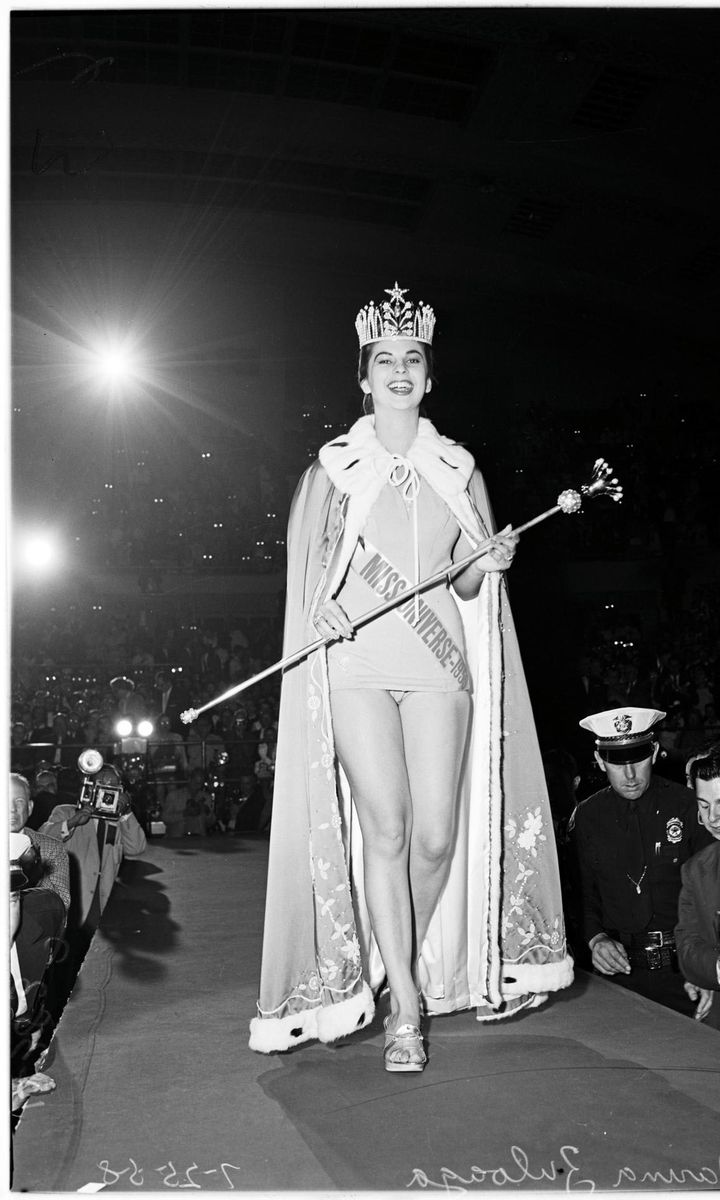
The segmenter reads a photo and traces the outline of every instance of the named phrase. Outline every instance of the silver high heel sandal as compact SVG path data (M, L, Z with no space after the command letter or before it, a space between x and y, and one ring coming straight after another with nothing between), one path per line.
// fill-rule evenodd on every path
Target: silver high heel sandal
M421 1029L417 1026L410 1024L399 1025L392 1034L388 1029L388 1024L392 1018L388 1016L384 1021L385 1036L384 1053L384 1067L387 1072L422 1072L427 1064L427 1057L424 1050ZM398 1051L402 1051L407 1053L409 1057L400 1061L391 1056Z

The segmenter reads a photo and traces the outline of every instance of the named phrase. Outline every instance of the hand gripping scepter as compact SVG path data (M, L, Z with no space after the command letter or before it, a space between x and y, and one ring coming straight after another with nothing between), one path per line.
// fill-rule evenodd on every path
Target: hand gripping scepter
M622 489L606 461L602 458L595 461L591 484L581 486L580 491L569 489L558 495L557 504L511 531L517 535L559 512L571 514L581 511L583 499L604 494L618 503L622 498ZM457 574L477 559L481 557L496 544L494 536L483 541L466 557L429 577L422 580L356 618L352 623L356 629L405 602L411 597ZM295 664L335 638L328 636L319 638L292 653L197 709L188 709L181 714L181 719L186 725L194 722L201 713L233 697L276 672Z

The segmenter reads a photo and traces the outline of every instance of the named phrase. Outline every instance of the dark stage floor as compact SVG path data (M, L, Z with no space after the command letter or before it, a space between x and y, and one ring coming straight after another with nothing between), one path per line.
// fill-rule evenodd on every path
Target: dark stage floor
M56 1080L57 1090L28 1102L14 1140L14 1191L111 1190L129 1192L177 1189L334 1192L556 1190L717 1190L720 1183L720 1034L587 975L541 1009L498 1025L481 1026L470 1012L432 1020L429 1030L430 1062L423 1075L388 1075L382 1068L381 1012L367 1031L333 1048L311 1043L288 1055L260 1056L247 1048L247 1024L254 1011L259 969L267 842L259 839L190 839L152 842L142 859L127 861L55 1038L46 1070Z

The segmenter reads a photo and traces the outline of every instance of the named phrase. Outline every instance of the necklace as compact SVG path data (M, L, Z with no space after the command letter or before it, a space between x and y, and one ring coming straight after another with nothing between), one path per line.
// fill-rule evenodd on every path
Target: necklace
M637 893L639 896L641 893L641 885L645 876L647 870L647 866L646 864L638 881L636 881L630 874L626 872L626 876L634 886Z

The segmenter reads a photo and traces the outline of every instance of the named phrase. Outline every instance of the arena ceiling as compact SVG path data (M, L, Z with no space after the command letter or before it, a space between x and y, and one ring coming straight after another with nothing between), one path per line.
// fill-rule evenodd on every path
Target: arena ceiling
M287 218L320 217L341 230L369 226L420 238L440 259L461 253L464 273L491 259L506 280L520 289L541 269L548 289L560 288L595 310L599 304L618 311L629 305L670 319L696 338L715 336L720 259L717 225L717 125L720 114L719 12L707 9L467 8L427 8L18 11L12 17L13 144L12 177L14 202L61 203L69 199L218 204ZM239 121L228 120L228 101L242 103Z
M348 308L393 283L417 280L443 316L442 332L466 368L482 345L482 394L525 404L532 394L567 405L601 402L653 374L669 405L678 405L679 384L692 379L715 396L720 252L717 224L720 10L709 8L488 7L394 7L17 10L11 16L11 195L14 307L22 325L16 338L18 377L25 417L15 428L19 454L38 436L32 389L44 406L49 453L63 433L64 415L50 412L47 381L53 366L37 350L51 324L66 336L74 281L85 274L133 290L143 274L167 274L166 299L190 255L205 273L200 282L185 269L185 292L168 319L175 341L211 346L194 352L195 390L251 428L253 396L267 396L255 426L293 405L355 389L347 364L353 351ZM341 328L343 343L315 389L303 376L308 357L322 364L324 336ZM85 458L83 415L78 408L74 449ZM460 368L446 358L446 377L456 395ZM283 354L282 378L269 359ZM240 291L246 280L252 311Z

